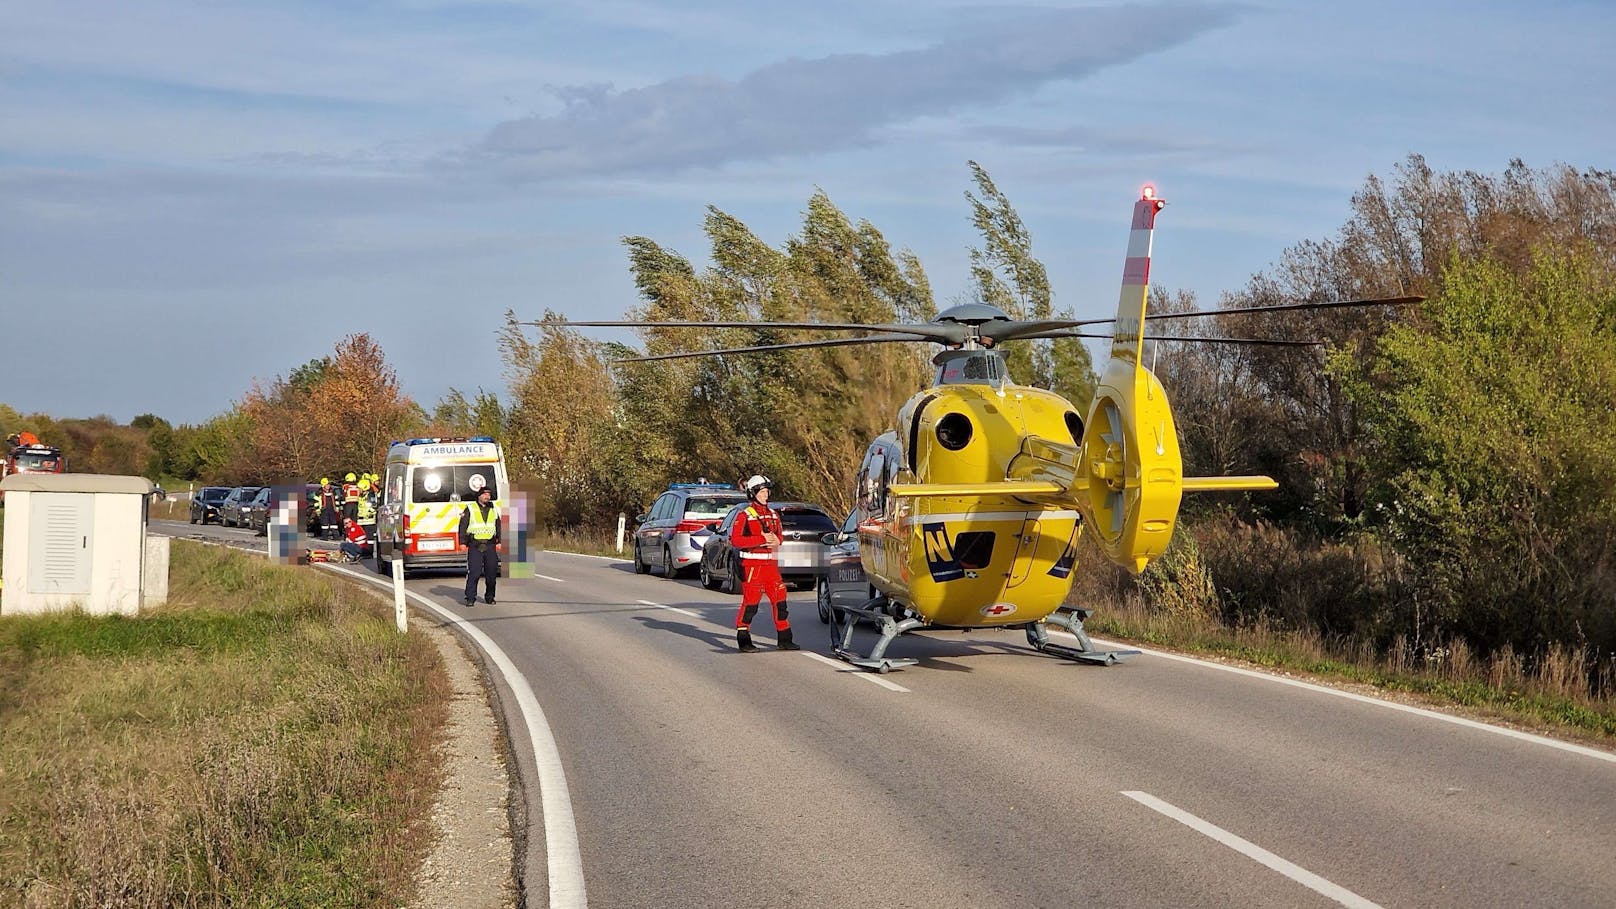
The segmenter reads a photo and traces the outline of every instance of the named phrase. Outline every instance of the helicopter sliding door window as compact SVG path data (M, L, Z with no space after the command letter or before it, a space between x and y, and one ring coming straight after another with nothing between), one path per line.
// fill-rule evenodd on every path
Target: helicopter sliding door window
M962 569L973 571L984 570L991 564L996 535L994 531L971 531L958 534L954 541L953 552L956 560Z

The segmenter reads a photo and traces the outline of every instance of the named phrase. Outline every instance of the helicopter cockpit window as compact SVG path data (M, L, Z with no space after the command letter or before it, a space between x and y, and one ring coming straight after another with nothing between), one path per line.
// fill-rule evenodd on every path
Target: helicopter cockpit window
M936 383L940 385L963 384L986 384L1000 390L1010 379L1002 357L996 352L984 350L973 351L945 353L938 364Z

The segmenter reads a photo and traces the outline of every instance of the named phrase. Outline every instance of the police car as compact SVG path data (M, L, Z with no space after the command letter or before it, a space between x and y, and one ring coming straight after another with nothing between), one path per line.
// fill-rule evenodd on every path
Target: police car
M732 506L749 501L733 484L696 483L673 483L656 500L647 512L636 517L639 525L634 534L633 545L634 566L637 573L649 573L654 567L662 577L673 578L701 561L700 542L710 523L722 520Z

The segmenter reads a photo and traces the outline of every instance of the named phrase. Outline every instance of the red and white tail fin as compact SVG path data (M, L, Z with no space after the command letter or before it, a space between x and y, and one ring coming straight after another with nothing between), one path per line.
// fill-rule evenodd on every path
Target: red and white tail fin
M1114 330L1111 357L1139 366L1146 308L1148 300L1149 276L1154 224L1157 213L1167 204L1156 197L1154 187L1146 184L1135 204Z

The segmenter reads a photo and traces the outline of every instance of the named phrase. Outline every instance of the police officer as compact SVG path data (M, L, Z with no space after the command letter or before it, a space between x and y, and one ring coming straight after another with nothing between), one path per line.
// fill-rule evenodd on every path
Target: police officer
M756 652L750 633L750 626L764 595L768 596L774 611L774 624L780 650L798 650L788 620L785 585L779 573L777 559L783 531L780 515L768 506L773 482L763 475L755 475L744 483L750 502L734 522L731 533L731 544L739 555L742 574L742 603L736 618L738 649L742 652Z
M495 604L495 590L499 569L497 547L501 540L501 517L499 508L493 504L493 489L486 485L477 492L477 499L463 511L458 528L460 542L467 548L467 577L464 602L467 607L474 606L478 579L485 578L485 604Z

